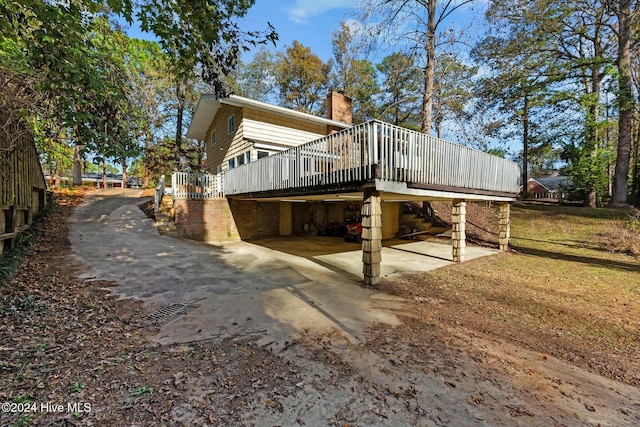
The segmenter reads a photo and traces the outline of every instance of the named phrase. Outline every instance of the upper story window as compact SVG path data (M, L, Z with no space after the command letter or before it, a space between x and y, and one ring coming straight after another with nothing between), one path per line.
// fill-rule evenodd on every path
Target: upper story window
M216 169L216 173L219 174L223 173L222 172L222 165L218 165Z
M216 132L214 131L212 131L211 135L211 139L210 143L211 145L215 145L216 143Z
M257 151L257 158L259 159L270 156L269 155L269 152L265 151Z
M228 133L232 133L234 132L236 128L235 121L235 116L233 115L231 115L228 120Z

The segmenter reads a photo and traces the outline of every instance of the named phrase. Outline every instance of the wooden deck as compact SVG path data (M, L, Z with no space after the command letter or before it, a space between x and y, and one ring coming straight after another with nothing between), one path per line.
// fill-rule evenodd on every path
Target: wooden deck
M227 171L224 176L214 175L174 174L173 183L174 198L211 198L235 196L265 197L292 192L296 194L317 193L325 189L332 191L350 191L372 182L378 189L395 193L412 195L440 193L514 198L520 190L520 169L516 163L467 147L421 133L378 121L371 121L299 146L258 160Z

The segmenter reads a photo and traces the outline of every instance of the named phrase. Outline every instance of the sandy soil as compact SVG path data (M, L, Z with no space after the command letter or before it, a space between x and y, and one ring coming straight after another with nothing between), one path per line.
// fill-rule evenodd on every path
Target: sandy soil
M223 319L231 324L206 323L187 340L171 343L166 334L182 321L192 321L197 310L167 324L152 323L147 316L157 308L158 295L153 298L116 299L108 293L122 294L118 279L126 286L126 278L104 277L78 278L101 271L79 263L68 240L66 219L76 201L70 200L49 222L49 227L33 250L11 288L1 288L0 361L0 400L11 402L90 402L91 410L85 413L30 413L2 412L0 418L1 425L141 425L354 426L538 426L563 425L640 426L640 390L589 372L540 352L524 349L513 342L486 335L451 317L437 315L438 297L413 298L364 289L346 280L339 285L349 287L348 298L361 298L357 337L323 325L284 329L268 323L269 316L259 317L247 312ZM129 261L142 269L146 264L140 258L152 254L129 253ZM339 307L337 321L353 322L348 310ZM380 322L364 314L378 311L394 321ZM149 223L140 222L134 227L146 228L139 236L147 236ZM323 309L331 314L330 298L322 301ZM152 271L139 271L137 278L156 274ZM94 219L98 229L105 226L99 216ZM103 242L91 240L92 245L104 246ZM117 222L121 229L128 228L124 222ZM207 322L215 322L215 317L204 317ZM177 241L182 249L190 244ZM211 305L213 312L222 307Z

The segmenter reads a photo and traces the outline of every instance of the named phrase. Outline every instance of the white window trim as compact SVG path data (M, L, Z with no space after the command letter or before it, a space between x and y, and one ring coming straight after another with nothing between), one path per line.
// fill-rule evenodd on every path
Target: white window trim
M228 119L228 133L230 134L234 132L235 132L236 128L235 117L235 115L231 115Z

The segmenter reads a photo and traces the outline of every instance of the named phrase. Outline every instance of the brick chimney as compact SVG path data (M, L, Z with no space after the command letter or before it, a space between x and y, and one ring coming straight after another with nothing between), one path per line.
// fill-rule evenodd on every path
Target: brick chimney
M352 103L352 99L340 92L332 91L328 94L327 101L327 112L328 118L348 124L352 124L353 120Z

